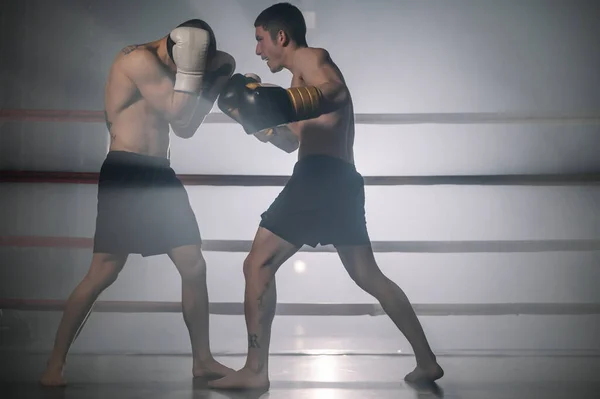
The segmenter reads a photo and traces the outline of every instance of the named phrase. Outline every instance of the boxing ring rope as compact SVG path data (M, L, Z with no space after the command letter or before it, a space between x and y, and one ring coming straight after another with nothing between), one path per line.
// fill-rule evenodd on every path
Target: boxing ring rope
M453 242L431 241L373 241L374 252L441 253L585 251L600 251L600 240L512 240L508 241L457 241ZM581 113L577 114L459 113L424 113L420 114L355 114L356 124L383 125L420 124L549 124L592 124L600 122L600 114ZM599 184L600 173L584 174L516 175L437 176L365 176L365 185L436 185L440 184L463 185L555 185ZM492 316L517 315L600 315L600 303L480 303L476 304L414 304L416 314L424 316ZM278 303L277 314L291 316L379 316L385 314L379 304L295 303ZM70 122L104 123L103 111L75 110L42 110L0 109L0 121ZM0 171L0 183L44 183L97 184L98 173L18 171ZM218 175L194 175L179 175L184 185L233 186L283 186L290 176ZM84 237L0 236L0 247L26 248L30 247L49 248L88 249L92 247L92 239ZM93 312L128 313L181 313L181 302L123 301L98 301L94 306ZM37 311L62 311L66 301L55 300L0 298L0 310ZM238 240L205 240L202 247L206 251L235 252L248 252L252 241ZM218 315L243 315L243 303L210 303L210 313ZM221 124L236 123L222 113L210 113L203 123ZM334 252L336 248L325 246L316 248L302 247L301 252Z
M544 186L591 185L600 183L600 173L579 173L569 174L523 175L524 174L504 175L421 176L364 176L365 185L371 186L430 185L507 185ZM290 176L260 175L217 175L181 174L177 176L185 186L208 186L251 187L284 186L288 180ZM82 172L23 171L0 171L0 183L52 183L75 184L97 184L99 174Z
M472 241L372 241L373 251L377 253L533 253L563 251L600 251L600 240L580 240L504 240L494 241L490 240ZM91 249L93 245L93 239L84 237L21 236L0 236L0 247L31 248ZM203 240L203 251L214 252L249 253L252 241L248 240ZM315 248L304 246L299 252L331 253L336 252L334 246L319 246Z
M588 123L600 123L600 114L594 113L577 113L569 114L547 113L489 113L409 113L405 114L395 113L383 113L355 114L355 124L382 125L419 124L493 124L528 123L532 124L551 123L573 123L577 124ZM0 109L0 120L11 121L58 122L90 122L104 123L104 115L102 111L86 110L50 110ZM235 123L232 119L221 113L214 112L208 115L203 122L212 124Z
M494 316L517 315L595 315L600 314L600 303L500 303L474 304L413 304L415 311L418 315L429 316ZM381 316L386 314L379 304L350 303L277 303L276 315L289 316ZM97 301L94 306L93 312L116 313L181 313L182 307L181 302L125 301ZM42 300L2 298L0 302L0 310L43 311L62 311L66 302L61 300ZM216 315L244 315L243 303L220 302L222 303L210 303L209 308L210 313Z
M356 124L381 125L418 124L474 124L545 123L600 123L600 114L583 113L567 114L490 113L421 113L417 114L355 114ZM470 175L436 176L364 176L365 184L381 186L416 185L521 185L534 186L596 184L600 183L600 173L575 173L573 174L552 174ZM0 121L65 122L105 123L103 111L87 110L52 110L0 109ZM290 176L256 175L219 175L183 174L178 176L185 185L192 186L202 185L215 186L243 186L248 187L265 186L284 186ZM50 183L97 184L98 173L42 171L16 171L6 170L0 172L0 183ZM222 113L211 113L205 118L204 123L215 124L231 124L236 122Z

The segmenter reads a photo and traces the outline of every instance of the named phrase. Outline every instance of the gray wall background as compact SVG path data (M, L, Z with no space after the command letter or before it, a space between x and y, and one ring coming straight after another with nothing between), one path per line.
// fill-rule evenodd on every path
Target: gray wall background
M316 17L316 26L308 32L309 45L326 47L343 71L353 95L356 113L434 113L509 112L555 114L599 112L600 100L599 6L596 1L521 0L383 1L325 0L292 2ZM286 72L272 75L254 51L253 18L273 1L222 1L88 0L7 0L1 3L0 44L0 104L1 108L102 110L104 80L113 57L123 46L158 39L180 22L191 17L204 18L214 27L220 48L236 56L238 72L257 72L265 81L286 86L292 77ZM369 186L366 190L369 229L373 240L440 241L600 239L600 189L596 186ZM599 172L600 134L597 123L580 124L357 125L356 164L362 175L420 175L525 174ZM599 302L600 258L598 251L530 253L377 253L381 269L404 288L414 303ZM600 350L599 316L422 317L433 347L439 351L492 350ZM97 172L107 151L108 135L103 124L0 121L0 169ZM92 237L95 219L96 188L92 185L30 184L0 184L0 236L23 235ZM289 175L296 158L245 135L237 125L207 124L191 140L172 139L172 163L178 173ZM325 349L411 352L407 343L386 317L277 317L274 326L273 351ZM87 269L91 256L90 250L41 249L1 247L0 297L65 299ZM189 352L189 340L180 314L93 314L73 351ZM260 214L280 191L279 187L205 187L188 187L204 239L252 240ZM279 302L375 302L351 282L334 253L299 253L279 271ZM120 279L100 298L107 300L180 300L180 278L166 257L143 258L132 256ZM207 252L211 301L243 301L242 253ZM210 320L214 351L244 353L246 343L243 316L214 316ZM52 312L4 312L5 318L25 320L30 329L29 348L49 349L60 315ZM307 264L304 274L294 271L297 260ZM19 344L6 332L3 345Z

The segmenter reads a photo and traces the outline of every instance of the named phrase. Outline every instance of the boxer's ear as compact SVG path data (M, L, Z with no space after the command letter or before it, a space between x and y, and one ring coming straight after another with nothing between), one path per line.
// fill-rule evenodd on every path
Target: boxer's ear
M277 34L276 39L277 43L284 47L288 46L290 41L288 34L283 30L279 30Z

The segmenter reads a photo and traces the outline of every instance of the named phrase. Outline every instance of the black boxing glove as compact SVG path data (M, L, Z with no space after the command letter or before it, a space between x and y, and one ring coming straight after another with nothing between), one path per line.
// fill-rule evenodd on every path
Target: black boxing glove
M213 90L217 90L217 94L221 91L235 70L236 64L235 59L229 54L225 52L217 50L215 55L208 64L205 74L204 87L205 92L212 92Z
M323 113L321 108L323 100L322 92L317 87L296 87L288 89L273 85L266 85L259 83L255 78L238 74L232 75L219 96L218 105L221 111L242 125L247 134L254 134L265 129L276 127L297 121L315 118Z

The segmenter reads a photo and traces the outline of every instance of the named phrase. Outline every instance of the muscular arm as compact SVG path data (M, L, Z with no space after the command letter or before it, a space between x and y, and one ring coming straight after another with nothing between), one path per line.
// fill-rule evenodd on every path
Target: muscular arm
M292 87L309 86L318 88L322 96L320 108L321 115L333 112L348 104L350 97L349 92L337 68L332 61L327 51L321 49L307 48L299 50L294 59L292 70L293 74ZM260 132L257 138L262 141L267 141L286 152L290 153L299 148L302 132L307 124L315 123L310 119L290 123Z
M348 89L326 50L313 48L307 48L298 51L294 59L293 73L300 76L307 86L312 86L316 87L321 91L323 98L323 103L321 108L324 113L328 113L333 112L346 105L350 98Z
M199 101L198 95L190 93L178 92L174 91L174 84L172 78L164 67L152 52L142 49L138 49L125 56L128 58L123 61L125 74L134 82L144 99L170 123L186 126L189 124Z
M347 87L339 75L328 54L327 51L321 49L307 48L299 51L294 60L293 77L291 87L310 86L316 87L321 91L323 98L321 107L322 113L330 113L346 105L349 99L349 95ZM301 133L304 127L311 120L301 120L303 121L292 122L274 129L272 138L270 142L279 148L287 152L293 152L299 147L300 143Z
M235 69L235 60L230 55L217 50L217 54L208 67L205 79L209 83L198 99L197 105L194 111L193 116L187 125L182 125L175 122L171 123L171 127L176 135L183 138L187 138L192 137L212 109L223 87L232 74Z

